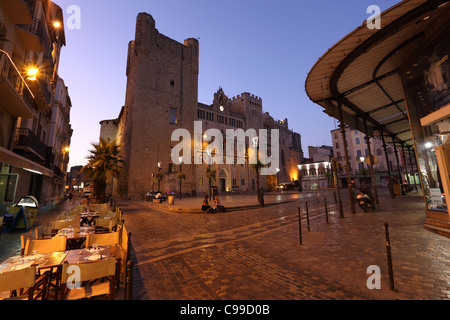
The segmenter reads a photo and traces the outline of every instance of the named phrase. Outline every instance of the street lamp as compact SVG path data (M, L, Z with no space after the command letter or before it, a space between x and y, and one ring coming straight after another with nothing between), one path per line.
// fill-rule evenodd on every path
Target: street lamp
M35 81L37 79L37 75L39 71L39 69L35 67L30 67L27 71L27 79L31 81Z
M211 157L212 151L209 147L206 152L207 152L208 156L208 160L209 176L209 189L208 194L209 192L209 199L211 199L211 168Z
M277 182L277 187L279 183L279 178L278 173L279 175L280 170L281 169L277 168L276 169L277 174L276 172Z
M181 156L179 157L180 165L180 178L179 176L180 184L180 201L182 197L182 165L183 157Z
M162 162L159 162L157 163L158 167L158 192L161 192L160 187L160 179L159 175L161 170L161 166Z

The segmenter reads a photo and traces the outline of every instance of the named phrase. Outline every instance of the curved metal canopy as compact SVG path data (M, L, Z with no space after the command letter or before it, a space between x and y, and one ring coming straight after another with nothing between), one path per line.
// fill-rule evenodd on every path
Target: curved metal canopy
M400 71L408 62L412 54L422 46L440 20L448 19L450 7L445 0L405 0L380 14L381 29L369 29L366 22L342 39L325 53L316 63L308 74L305 85L306 91L310 99L324 108L324 112L333 117L339 119L339 106L342 107L343 123L374 137L376 132L393 138L397 142L407 147L413 146L412 136Z

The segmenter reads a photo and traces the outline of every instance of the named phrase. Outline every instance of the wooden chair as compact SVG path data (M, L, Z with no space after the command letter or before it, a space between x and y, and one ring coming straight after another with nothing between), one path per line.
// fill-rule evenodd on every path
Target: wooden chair
M111 231L112 231L116 224L117 224L116 219L108 218L100 218L100 217L95 220L95 226L98 227L108 228L110 232Z
M52 227L50 226L46 226L44 230L44 226L38 226L33 229L33 238L34 240L43 239L49 239L56 235L56 232L51 232Z
M64 251L66 250L66 245L67 241L66 237L57 237L59 238L31 240L33 239L27 240L25 251L25 255L29 255L34 251L38 251L39 254L49 253L53 252ZM58 266L54 268L51 268L40 270L41 274L49 276L48 285L48 290L53 289L54 293L53 292L55 300L57 297L60 284L60 276L57 270ZM47 295L48 297L48 291Z
M25 254L25 250L26 244L28 239L33 239L33 236L31 230L25 233L20 235L21 241L21 255L23 256Z
M75 226L75 220L57 220L53 222L53 230L60 230L64 228L73 227Z
M123 282L125 285L126 281L126 268L127 264L130 259L130 248L131 242L130 244L131 232L127 234L127 231L124 224L123 226L122 224L120 231L121 235L120 239L121 257L121 261L120 268L122 276Z
M42 300L46 298L47 285L48 281L48 275L45 274L36 279L36 265L32 265L26 268L0 273L0 292L9 292L8 296L4 300L38 300L39 298ZM23 292L22 295L17 296L17 292Z
M115 232L106 233L102 234L98 234L88 233L86 239L86 248L90 248L93 244L97 244L99 246L112 246L120 243L119 234L118 230Z
M87 299L100 296L104 299L114 300L115 291L116 257L110 257L112 258L101 260L84 262L73 264L69 264L67 261L63 263L62 276L61 300L72 300ZM82 286L80 285L86 282L100 279L107 278L107 281L98 283L96 282ZM68 268L72 266L76 266L75 270L77 273L76 275ZM72 282L72 278L75 278L78 283Z
M29 255L34 251L38 251L39 254L55 252L62 251L66 251L66 237L56 237L58 238L46 239L37 239L39 240L28 239L26 243L25 250L25 255Z

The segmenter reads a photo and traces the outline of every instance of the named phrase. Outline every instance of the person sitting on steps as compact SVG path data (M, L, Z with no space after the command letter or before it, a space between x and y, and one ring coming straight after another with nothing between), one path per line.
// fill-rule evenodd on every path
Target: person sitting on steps
M205 195L204 199L203 200L202 211L206 211L206 212L212 207L210 207L208 199L209 199L208 195Z

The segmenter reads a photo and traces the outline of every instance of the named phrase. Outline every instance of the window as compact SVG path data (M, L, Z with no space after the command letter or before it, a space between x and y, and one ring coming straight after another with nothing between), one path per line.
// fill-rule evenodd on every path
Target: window
M170 124L177 124L177 109L173 107L171 107L170 110L169 118L170 122Z
M358 160L361 156L362 158L362 154L361 150L357 150L356 156L357 154L357 158Z
M245 184L245 179L241 179L241 185L244 186Z
M360 139L361 138L357 137L355 139L356 144L360 145L358 144L360 144Z

